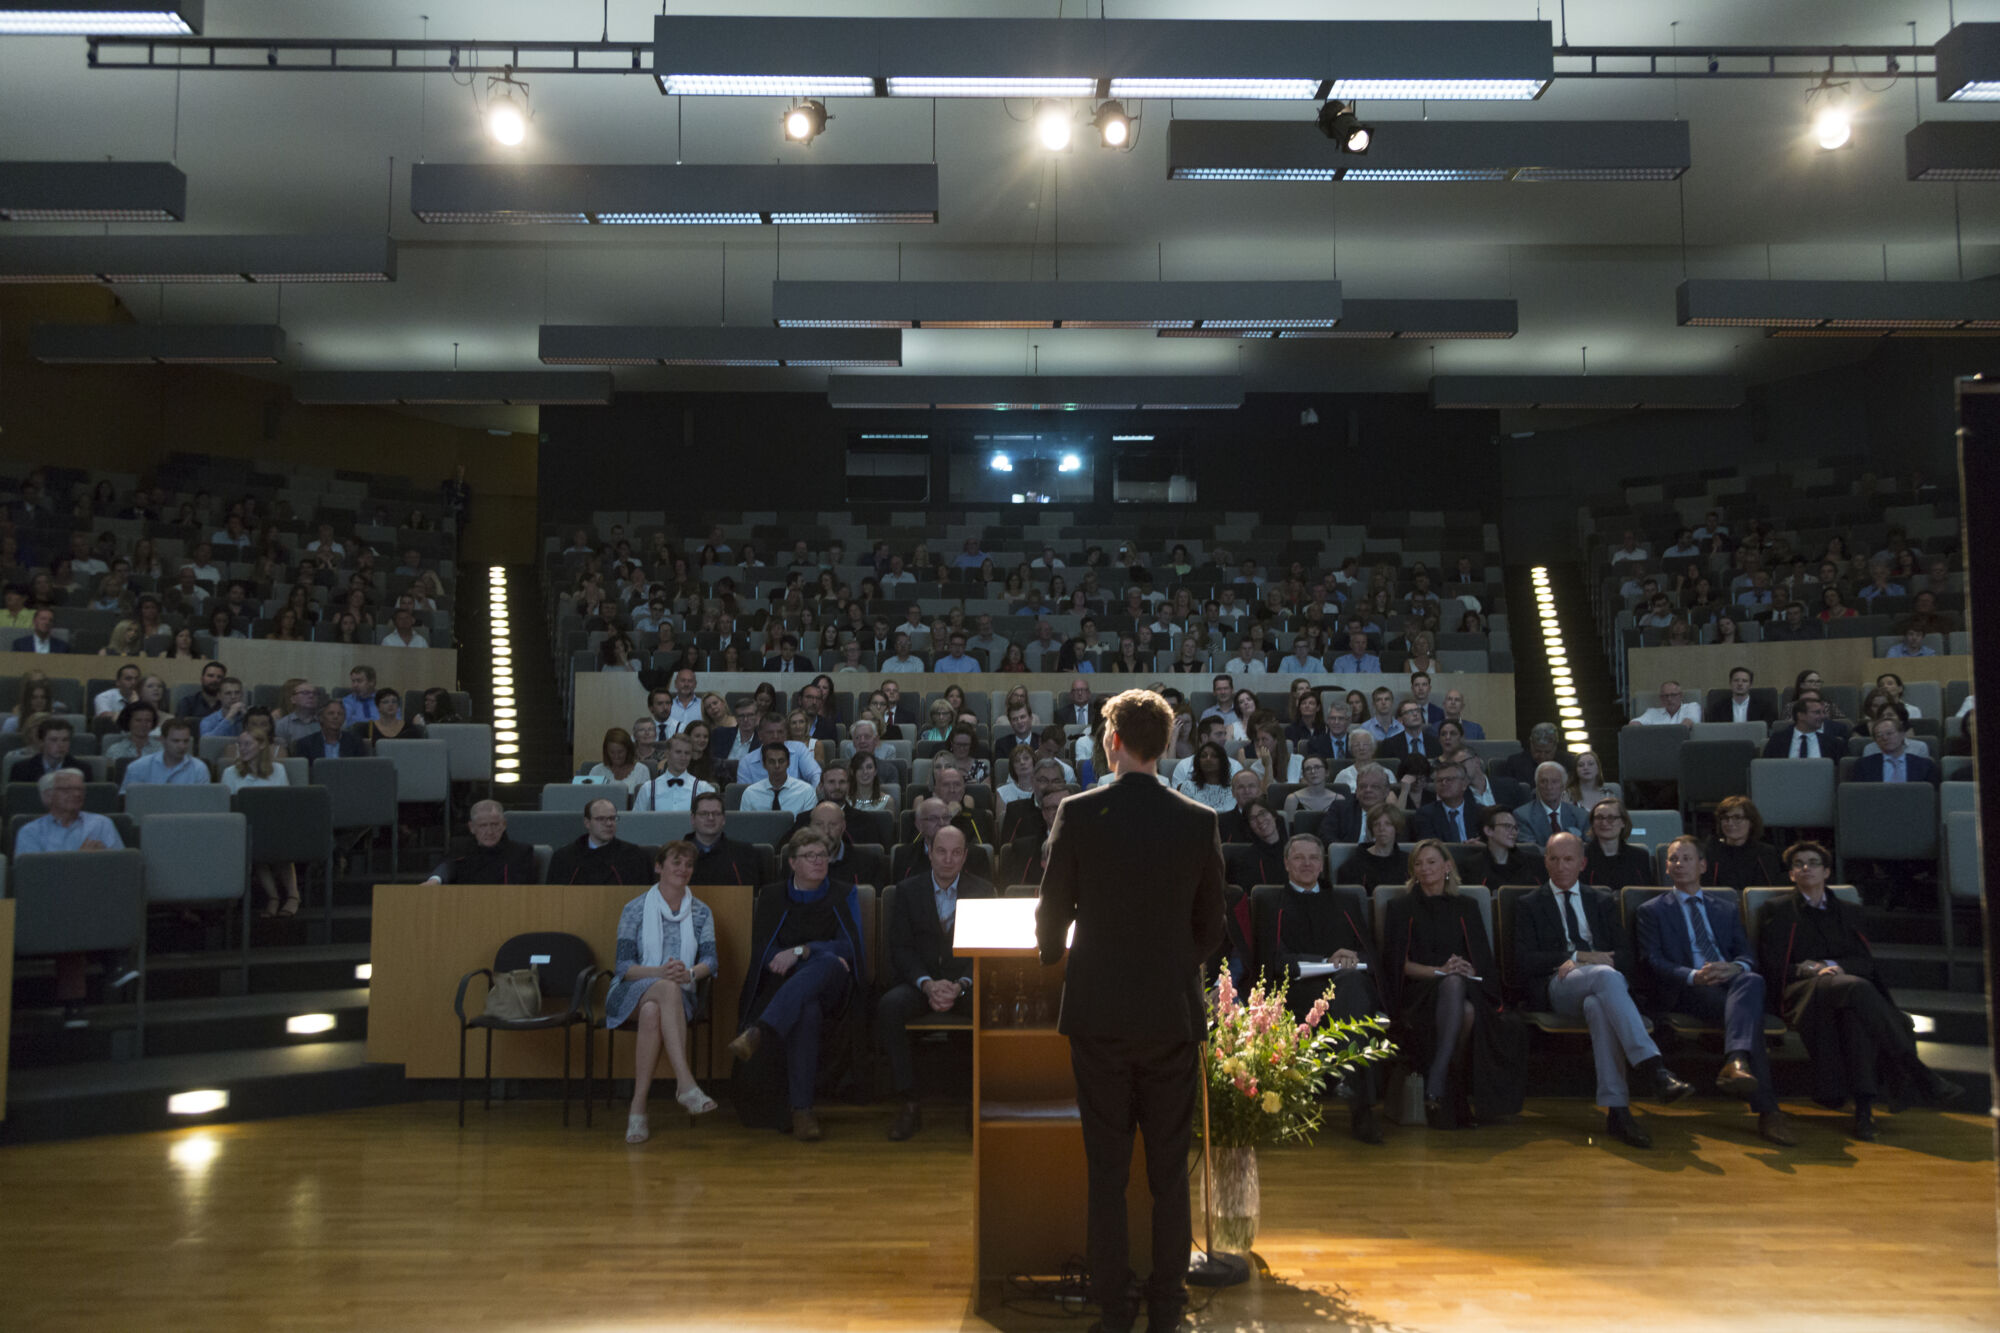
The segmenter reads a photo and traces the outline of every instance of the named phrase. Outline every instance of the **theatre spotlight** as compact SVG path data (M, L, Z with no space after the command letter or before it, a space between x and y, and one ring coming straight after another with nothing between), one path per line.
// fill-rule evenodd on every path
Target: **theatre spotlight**
M1060 458L1058 471L1062 473L1075 473L1081 471L1082 463L1080 456L1074 453L1066 453Z
M1102 146L1114 149L1128 149L1132 143L1131 120L1126 113L1121 102L1113 100L1102 103L1095 112L1091 121L1099 132Z
M1330 100L1320 106L1316 119L1318 127L1323 135L1337 144L1340 152L1359 155L1367 154L1372 141L1373 129L1360 123L1351 104Z
M487 82L488 101L485 116L486 128L491 137L502 146L515 147L524 142L532 114L529 104L529 85L513 78L510 66L503 66L503 75L490 77ZM518 102L512 94L517 88L520 94Z
M1816 98L1826 94L1826 99L1813 121L1812 132L1814 140L1823 151L1832 151L1850 145L1852 141L1852 125L1850 115L1846 109L1833 103L1833 94L1837 92L1844 95L1848 85L1845 81L1836 83L1823 75L1820 81L1806 92L1809 105Z
M1001 472L1011 472L1013 468L1013 463L1010 457L1004 452L995 452L990 461L990 466L993 470Z
M1070 108L1067 103L1055 100L1044 100L1037 103L1033 115L1037 135L1044 147L1052 151L1062 152L1070 146L1072 132Z
M810 99L791 107L785 112L782 121L784 137L788 140L809 145L814 139L824 132L830 118L823 103L817 100Z

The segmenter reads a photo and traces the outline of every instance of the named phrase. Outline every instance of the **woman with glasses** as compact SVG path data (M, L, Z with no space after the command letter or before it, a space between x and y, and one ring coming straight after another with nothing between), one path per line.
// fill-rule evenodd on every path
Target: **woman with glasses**
M813 1110L822 1047L821 1030L860 1010L850 1002L863 960L857 888L828 880L827 871L833 849L830 839L810 828L793 834L785 849L789 877L758 889L753 910L751 963L738 1004L743 1026L727 1049L747 1067L737 1075L745 1123L766 1123L757 1112L775 1091L775 1061L754 1062L765 1042L784 1048L784 1090L791 1133L802 1142L816 1142L823 1136Z
M1765 902L1758 912L1759 968L1787 1023L1801 1036L1809 1056L1814 1099L1831 1109L1853 1100L1852 1135L1865 1142L1877 1139L1872 1107L1880 1099L1946 1104L1962 1096L1963 1089L1921 1064L1910 1018L1894 1004L1861 928L1861 909L1828 892L1831 855L1823 845L1808 839L1787 847L1782 860L1794 891Z
M1583 883L1617 891L1630 886L1652 884L1655 880L1651 855L1646 848L1631 845L1627 840L1632 832L1631 817L1621 799L1611 797L1600 800L1591 807Z
M1707 842L1704 853L1707 869L1704 883L1709 885L1736 888L1739 892L1748 888L1782 885L1786 882L1776 850L1766 840L1763 819L1756 805L1747 796L1726 797L1716 808L1717 835Z

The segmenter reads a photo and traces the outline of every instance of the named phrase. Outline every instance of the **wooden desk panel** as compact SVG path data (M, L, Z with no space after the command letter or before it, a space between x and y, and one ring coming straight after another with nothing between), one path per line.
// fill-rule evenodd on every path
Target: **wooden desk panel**
M10 898L0 898L0 1121L5 1119L7 1083L7 1069L10 1052L12 973L14 952L15 901Z
M434 686L458 687L457 649L408 649L377 646L287 642L271 640L227 640L220 656L232 674L250 685L279 683L300 676L344 695L350 668L363 663L375 667L380 686L394 688L406 695ZM204 661L192 659L121 658L91 654L35 654L0 651L0 675L19 675L38 670L53 679L74 679L86 685L93 679L111 679L122 664L134 663L145 673L157 674L171 686L198 682Z
M409 1078L448 1078L457 1076L458 1022L450 1004L461 975L490 965L497 948L513 935L552 929L577 935L590 945L601 968L615 964L617 923L624 904L636 895L630 886L462 885L377 885L373 905L368 1056L371 1061L403 1064ZM704 1077L727 1075L730 1060L721 1047L734 1035L738 994L748 959L752 887L715 885L692 890L714 913L719 967L712 991L716 1038L713 1065L696 1073ZM563 1039L560 1031L502 1034L494 1041L494 1074L501 1077L552 1078L561 1076ZM484 1037L476 1031L468 1036L468 1072L478 1074L483 1068ZM484 1007L484 984L476 978L467 989L466 1009L469 1015ZM617 1042L618 1073L629 1075L633 1040ZM579 1077L584 1067L579 1034L572 1034L571 1071ZM600 1004L604 988L601 982L592 994Z

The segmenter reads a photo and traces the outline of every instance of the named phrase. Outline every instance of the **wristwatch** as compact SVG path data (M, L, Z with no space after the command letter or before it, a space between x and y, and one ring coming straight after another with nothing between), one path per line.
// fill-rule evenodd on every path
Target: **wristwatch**
M796 959L804 959L806 952L805 946L794 946L792 953Z

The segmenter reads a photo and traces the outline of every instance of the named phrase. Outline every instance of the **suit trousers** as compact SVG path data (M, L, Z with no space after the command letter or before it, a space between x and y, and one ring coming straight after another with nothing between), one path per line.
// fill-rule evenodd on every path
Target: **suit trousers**
M1589 1027L1597 1076L1597 1104L1607 1108L1625 1107L1630 1102L1625 1068L1659 1056L1659 1050L1645 1029L1644 1021L1630 995L1625 976L1615 967L1599 964L1574 966L1565 976L1550 979L1550 1007L1559 1015L1570 1017L1581 1015Z
M1683 989L1673 1009L1724 1026L1724 1052L1744 1052L1750 1069L1760 1085L1758 1096L1750 1103L1752 1109L1760 1113L1779 1109L1773 1090L1767 1049L1762 1033L1766 991L1762 974L1746 969L1725 985L1690 985Z
M820 951L812 953L792 970L756 1019L780 1038L785 1047L789 1104L795 1110L812 1108L823 1022L838 1012L849 991L850 977L844 961L835 953Z
M1841 973L1794 982L1786 988L1787 1009L1806 1046L1811 1061L1815 1100L1837 1107L1849 1096L1875 1098L1908 1091L1919 1059L1907 1016L1901 1014L1869 979Z
M1070 1042L1088 1173L1087 1247L1091 1295L1110 1325L1129 1321L1135 1313L1128 1291L1131 1283L1126 1195L1135 1129L1143 1133L1147 1181L1152 1200L1152 1269L1142 1293L1149 1309L1179 1311L1186 1303L1185 1279L1192 1240L1187 1165L1198 1098L1202 1091L1195 1041L1155 1041L1099 1036L1071 1036Z
M875 1032L877 1043L888 1060L892 1090L899 1097L914 1096L915 1082L911 1035L905 1026L910 1020L932 1014L928 998L916 984L906 983L891 988L881 998L876 1009ZM972 1012L972 989L963 989L950 1013L969 1017Z

